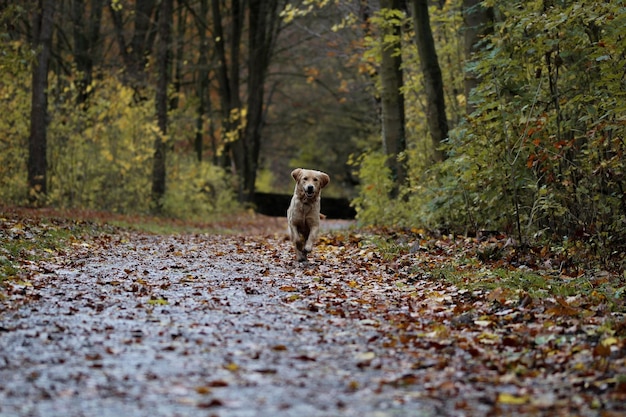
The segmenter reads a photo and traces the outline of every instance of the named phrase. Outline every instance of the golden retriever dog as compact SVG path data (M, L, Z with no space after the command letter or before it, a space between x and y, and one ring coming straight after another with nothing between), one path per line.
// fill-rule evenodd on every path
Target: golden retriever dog
M327 174L319 171L299 168L293 170L291 174L296 182L294 193L287 214L290 239L294 246L296 254L296 259L301 262L307 261L307 256L312 250L318 234L321 215L320 212L320 197L321 189L328 185L330 178Z

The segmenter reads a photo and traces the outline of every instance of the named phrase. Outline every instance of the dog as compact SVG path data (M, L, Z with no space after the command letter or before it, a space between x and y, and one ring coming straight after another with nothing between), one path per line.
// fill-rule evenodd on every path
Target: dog
M290 239L294 246L297 261L302 262L307 262L307 256L312 250L318 234L320 219L325 217L320 212L321 190L329 184L330 178L328 174L320 171L298 168L292 171L291 175L296 182L293 195L287 213L289 233Z

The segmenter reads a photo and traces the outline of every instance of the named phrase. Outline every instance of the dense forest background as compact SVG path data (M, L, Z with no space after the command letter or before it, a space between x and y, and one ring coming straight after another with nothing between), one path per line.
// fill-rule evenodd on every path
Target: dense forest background
M202 219L233 212L251 201L255 191L291 192L290 169L300 165L329 172L333 180L325 195L351 198L361 224L430 228L466 234L490 229L507 232L521 242L543 238L571 251L583 240L605 259L624 249L626 242L626 176L624 159L626 120L626 6L623 1L377 0L44 0L17 2L0 0L0 200L4 203L88 208L122 212L159 212L169 216Z

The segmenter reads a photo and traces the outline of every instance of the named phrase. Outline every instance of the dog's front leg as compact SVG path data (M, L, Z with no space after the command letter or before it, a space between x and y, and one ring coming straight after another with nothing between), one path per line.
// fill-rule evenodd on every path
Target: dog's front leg
M309 254L313 249L313 245L316 241L319 229L319 224L315 223L311 225L310 231L304 247L304 251Z
M305 238L297 229L297 228L290 225L289 230L290 235L290 239L292 242L296 255L296 259L299 261L306 261L307 257L306 254L306 250L304 249L305 243Z

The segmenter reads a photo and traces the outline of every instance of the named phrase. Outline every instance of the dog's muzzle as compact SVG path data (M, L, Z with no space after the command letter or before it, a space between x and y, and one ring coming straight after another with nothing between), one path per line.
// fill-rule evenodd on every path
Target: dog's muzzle
M312 185L308 185L305 189L305 195L306 193L307 197L311 197L314 196L315 192L315 187Z

